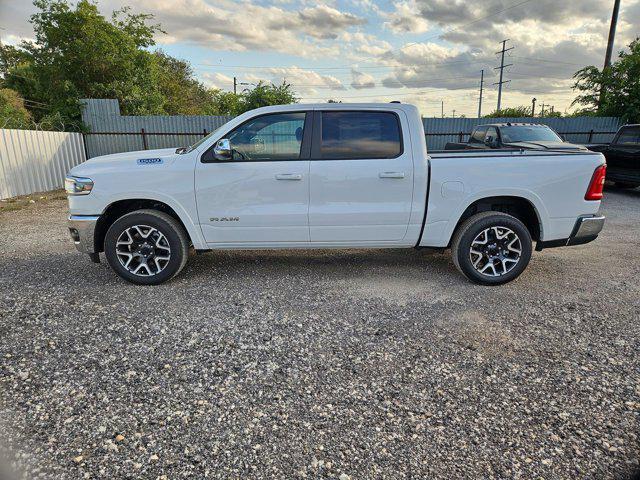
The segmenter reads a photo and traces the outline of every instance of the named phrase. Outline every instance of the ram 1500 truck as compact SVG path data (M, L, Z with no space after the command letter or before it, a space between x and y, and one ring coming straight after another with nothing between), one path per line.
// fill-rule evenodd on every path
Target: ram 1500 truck
M184 267L191 246L198 252L215 249L348 248L451 248L454 264L469 280L488 285L502 284L517 278L529 263L534 241L537 249L585 243L597 238L605 219L598 215L606 167L602 154L592 152L474 151L428 155L421 116L413 105L395 104L298 104L260 108L238 116L190 147L115 154L94 158L72 169L66 179L70 212L69 231L79 251L89 253L94 262L102 251L113 270L125 280L139 284L159 284L175 276Z

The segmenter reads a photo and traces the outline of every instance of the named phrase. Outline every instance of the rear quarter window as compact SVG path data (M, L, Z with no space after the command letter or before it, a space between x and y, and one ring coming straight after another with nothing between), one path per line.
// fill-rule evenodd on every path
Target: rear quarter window
M399 118L395 113L389 112L361 111L327 111L321 113L321 134L319 154L321 159L378 159L393 158L399 156L403 150Z

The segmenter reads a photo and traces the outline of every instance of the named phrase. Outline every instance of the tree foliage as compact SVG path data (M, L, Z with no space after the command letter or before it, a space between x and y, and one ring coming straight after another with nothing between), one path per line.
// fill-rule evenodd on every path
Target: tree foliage
M96 5L88 0L79 0L77 4L70 5L67 0L35 0L34 5L39 9L30 19L34 32L34 40L22 43L17 47L0 45L0 86L18 92L18 96L28 100L26 106L35 122L56 128L77 130L82 128L80 98L118 98L123 113L133 115L156 114L224 114L235 115L254 107L297 101L290 87L285 84L278 86L260 83L254 89L237 95L208 88L197 79L189 63L171 56L160 50L152 51L155 35L162 31L149 14L133 14L127 7L114 12L110 19L101 14Z
M574 76L576 80L574 89L580 92L572 104L582 106L580 113L601 116L614 116L621 117L624 121L632 123L640 122L640 39L636 39L629 46L629 52L620 52L618 60L609 67L601 70L592 65L578 71Z
M31 128L32 124L31 116L28 110L25 108L23 100L16 91L9 89L0 89L0 128L27 129Z
M515 118L524 117L531 117L531 107L523 106L513 107L505 108L500 110L496 110L493 112L485 116L485 118L507 118L511 117Z

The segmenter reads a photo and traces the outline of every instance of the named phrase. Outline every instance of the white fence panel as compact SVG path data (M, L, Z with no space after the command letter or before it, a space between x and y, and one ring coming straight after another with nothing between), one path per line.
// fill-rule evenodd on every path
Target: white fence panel
M26 130L0 129L0 198L6 198L59 188L63 187L65 174L74 166L84 162L86 158L82 135L78 133Z

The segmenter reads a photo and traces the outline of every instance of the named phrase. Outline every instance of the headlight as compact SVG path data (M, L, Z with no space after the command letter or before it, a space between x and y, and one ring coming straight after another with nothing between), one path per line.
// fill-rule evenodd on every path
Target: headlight
M90 178L83 177L79 177L67 176L65 179L65 190L67 194L72 195L88 195L92 190L94 183Z

